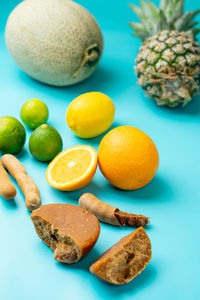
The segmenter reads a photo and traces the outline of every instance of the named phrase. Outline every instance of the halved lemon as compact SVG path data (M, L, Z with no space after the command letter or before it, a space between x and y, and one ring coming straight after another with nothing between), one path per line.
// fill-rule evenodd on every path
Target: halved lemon
M83 145L75 146L70 148L63 151L54 158L47 168L46 177L47 182L53 187L60 190L67 191L71 191L79 189L87 185L92 179L96 171L97 165L97 155L95 149L89 146Z

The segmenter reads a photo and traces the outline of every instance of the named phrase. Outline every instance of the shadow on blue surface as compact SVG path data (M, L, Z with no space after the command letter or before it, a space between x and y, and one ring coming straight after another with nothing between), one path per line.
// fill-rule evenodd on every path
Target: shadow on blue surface
M57 87L44 84L34 79L27 75L16 66L16 75L20 81L24 84L34 87L47 92L48 94L55 95L56 99L60 99L67 100L67 95L72 95L77 94L77 96L80 94L92 91L101 91L105 93L111 91L115 90L116 82L123 78L123 74L115 72L115 70L104 66L100 64L97 69L92 76L79 83L75 85L64 87Z
M23 148L22 149L19 153L15 154L15 155L19 160L23 157L28 154L28 152L26 148L25 147Z
M124 125L125 124L123 124L118 121L114 121L114 122L110 128L106 131L100 135L94 138L86 139L85 140L81 138L77 137L76 136L77 140L77 143L79 140L81 145L82 144L84 140L86 142L84 143L89 143L91 145L99 145L102 139L108 132L116 127Z
M121 190L117 191L123 193L123 197L131 198L132 199L137 198L135 199L146 200L159 201L159 203L162 201L169 201L172 196L173 192L171 188L170 189L169 181L164 180L158 173L149 184L142 188L134 191L119 191ZM165 195L165 197L161 196ZM111 188L113 188L112 185Z
M103 187L101 184L101 188L99 187L95 184L88 185L88 186L87 190L91 190L93 192L94 190L94 193L100 191L105 190L105 189L112 193L116 193L120 194L124 197L129 198L132 200L134 199L145 200L151 199L151 200L155 201L159 200L159 202L163 200L165 200L163 201L169 200L173 193L172 189L170 188L169 181L167 181L161 176L157 174L149 184L142 188L136 190L130 191L121 190L115 187L105 180L104 185ZM165 195L165 198L161 196Z
M0 198L2 199L0 199L3 204L6 208L7 209L16 209L17 208L17 204L15 200L16 199L11 199L7 200L2 198L1 196Z
M56 198L59 196L60 202L66 203L66 199L70 204L78 204L78 200L81 194L88 192L92 193L97 196L106 190L107 193L112 193L113 195L117 194L121 196L122 198L126 198L126 204L129 200L132 202L137 199L139 201L147 201L160 202L158 203L169 201L173 198L173 191L169 184L169 181L166 182L160 175L156 175L152 181L146 186L138 190L132 191L124 191L116 188L109 183L105 179L104 184L98 184L93 180L90 184L83 188L79 190L72 192L63 192L50 187L52 194L55 194ZM106 202L109 200L107 199L101 199Z
M169 118L169 116L173 118L174 117L179 117L183 119L184 119L183 116L193 116L191 117L198 116L199 118L200 112L200 95L197 95L193 97L191 102L187 105L185 107L179 106L175 108L171 108L164 106L158 106L153 99L145 98L145 102L149 109L156 114L160 115L163 117Z
M65 264L58 262L56 262L56 264L59 268L64 269L67 271L78 269L85 270L89 272L89 268L94 261L102 254L98 252L96 248L93 248L90 253L79 261L78 263L74 264Z
M69 192L60 191L55 189L51 187L49 187L53 196L55 194L55 199L59 197L59 202L74 204L78 205L78 201L80 197L83 193L90 192L96 195L102 190L102 187L101 187L93 180L90 184L83 188L75 191ZM52 197L52 198L53 199L54 197ZM67 199L67 203L66 201Z

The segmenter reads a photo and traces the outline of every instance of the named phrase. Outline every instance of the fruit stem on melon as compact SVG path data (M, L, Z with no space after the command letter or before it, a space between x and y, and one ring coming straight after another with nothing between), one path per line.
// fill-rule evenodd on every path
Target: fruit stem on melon
M94 44L92 45L87 48L86 48L83 58L79 67L75 72L72 77L74 79L75 79L82 69L87 62L88 64L88 62L97 60L97 59L99 55L98 46L97 44Z

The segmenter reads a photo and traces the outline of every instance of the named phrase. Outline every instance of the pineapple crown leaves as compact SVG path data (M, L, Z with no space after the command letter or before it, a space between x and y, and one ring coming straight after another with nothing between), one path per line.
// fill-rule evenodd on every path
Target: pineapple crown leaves
M194 17L200 12L200 8L199 10L190 11L185 13L183 12L184 0L160 0L160 8L156 7L152 2L148 0L147 2L140 0L141 7L131 4L129 5L133 12L140 18L141 22L140 23L132 22L128 23L134 29L134 35L141 39L143 42L147 38L166 29L166 30L170 30L185 31L190 34L194 37L200 32L200 28L193 28L199 23L193 21Z

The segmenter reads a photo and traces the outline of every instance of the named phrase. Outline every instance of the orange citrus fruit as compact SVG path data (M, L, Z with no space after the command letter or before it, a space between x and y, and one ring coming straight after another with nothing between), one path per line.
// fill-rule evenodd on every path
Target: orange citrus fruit
M46 175L46 179L49 184L55 188L60 190L67 191L71 191L79 189L87 185L92 179L96 171L97 165L97 155L95 149L89 146L81 145L79 146L75 146L63 151L56 156L49 165L47 169Z
M143 187L149 183L155 175L159 165L159 155L156 146L149 136L142 131L131 126L120 126L112 130L105 135L100 144L98 154L98 159L100 170L109 182L120 189L129 190L134 190Z

